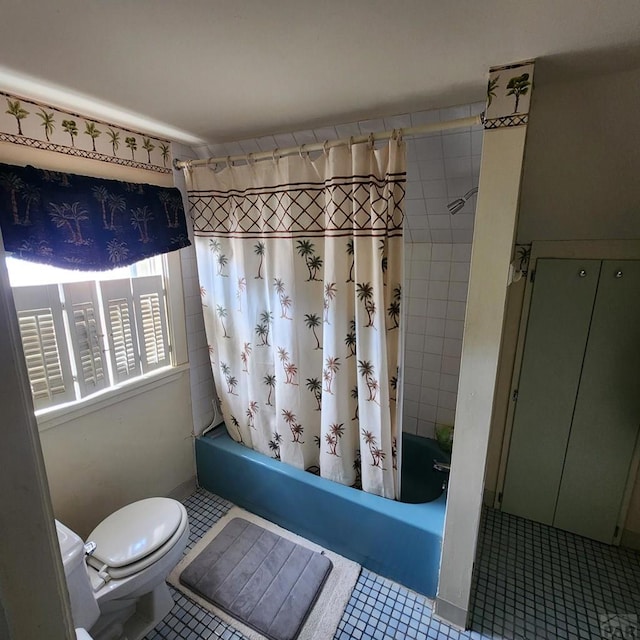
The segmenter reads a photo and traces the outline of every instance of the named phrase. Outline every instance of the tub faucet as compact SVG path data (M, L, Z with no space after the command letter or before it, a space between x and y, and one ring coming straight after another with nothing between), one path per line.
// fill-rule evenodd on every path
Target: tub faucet
M434 460L433 469L439 472L448 473L450 472L450 463L443 462L436 460Z

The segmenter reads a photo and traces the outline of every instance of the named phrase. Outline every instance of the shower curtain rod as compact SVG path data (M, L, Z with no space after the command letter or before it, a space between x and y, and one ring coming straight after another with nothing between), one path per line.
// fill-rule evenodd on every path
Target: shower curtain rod
M238 161L250 162L268 159L274 159L289 155L306 153L316 151L325 151L330 148L358 143L385 140L398 136L405 137L477 125L483 123L483 113L476 116L388 131L373 133L366 135L354 136L350 138L332 140L319 143L314 143L269 151L222 157L214 157L198 160L184 160L174 159L173 164L176 169L184 168L189 169L195 166L203 166L221 164L230 165Z

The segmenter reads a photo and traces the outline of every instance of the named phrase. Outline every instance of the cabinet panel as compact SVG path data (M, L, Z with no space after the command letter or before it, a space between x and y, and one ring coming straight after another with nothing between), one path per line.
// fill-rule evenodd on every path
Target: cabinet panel
M601 264L600 260L564 260L546 259L537 261L536 277L529 315L520 380L501 509L510 513L552 525L555 510L588 332Z
M640 261L605 261L602 266L573 421L571 429L554 522L557 527L608 543L612 542L640 423L640 390L637 377L640 367Z

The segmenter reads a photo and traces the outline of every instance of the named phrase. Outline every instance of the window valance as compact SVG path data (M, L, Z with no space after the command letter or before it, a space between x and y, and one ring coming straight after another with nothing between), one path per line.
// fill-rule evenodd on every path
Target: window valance
M105 270L127 265L152 256L190 246L181 194L178 189L103 179L79 175L4 164L0 164L0 226L6 251L19 258L66 268L84 270Z

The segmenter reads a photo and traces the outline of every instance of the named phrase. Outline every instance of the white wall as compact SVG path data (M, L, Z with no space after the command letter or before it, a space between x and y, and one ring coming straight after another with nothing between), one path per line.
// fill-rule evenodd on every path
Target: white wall
M471 253L471 243L414 243L406 245L404 301L408 308L405 343L405 358L403 431L426 437L433 437L435 425L454 425L455 414Z
M118 508L135 500L156 495L167 495L194 476L194 468L189 380L188 371L182 371L170 379L141 393L40 432L40 436L55 516L84 537L100 520Z
M640 238L640 121L637 114L640 101L640 69L587 77L569 78L549 78L542 60L536 67L536 82L526 146L517 234L518 242L525 243L534 240L600 240ZM500 414L492 427L485 488L490 498L495 492L506 410L503 397ZM633 534L633 543L640 547L640 476L636 481L625 528ZM509 393L511 368L513 364L515 341L513 337L505 343L506 351L501 354L502 393ZM510 330L512 334L519 320L524 286L510 287Z
M536 87L533 98L525 158L517 238L519 243L543 240L623 239L640 237L640 124L638 109L640 103L640 69L589 77L550 79L542 60L536 67Z

